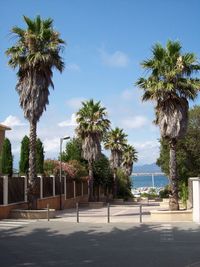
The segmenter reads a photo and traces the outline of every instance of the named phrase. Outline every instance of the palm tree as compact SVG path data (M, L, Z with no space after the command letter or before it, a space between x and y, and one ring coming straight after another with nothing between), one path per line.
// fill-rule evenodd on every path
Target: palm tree
M195 77L195 73L200 69L200 65L196 64L196 56L192 53L182 53L182 48L179 42L168 41L165 49L161 44L155 44L152 49L153 57L142 62L142 67L149 72L149 76L146 78L143 77L139 79L136 84L144 90L143 101L153 100L156 104L155 108L156 118L155 123L159 125L161 136L169 141L170 151L170 158L169 167L170 171L171 193L169 204L170 210L179 210L178 197L178 183L176 161L176 148L177 140L185 135L187 129L188 117L188 100L194 100L200 87L200 80Z
M136 162L137 162L138 158L137 156L137 152L134 147L128 144L128 145L125 146L122 157L122 167L126 175L129 176L132 174L133 163Z
M82 142L83 158L88 161L89 177L89 201L93 201L93 185L94 181L93 174L93 162L97 160L101 154L101 142L105 133L109 129L110 121L106 118L107 114L106 109L101 106L100 102L94 102L92 99L88 101L82 102L82 106L77 113L77 121L78 125L76 131Z
M46 105L50 102L48 101L49 91L49 86L54 87L52 80L53 73L52 71L53 67L61 72L64 68L64 63L59 54L63 47L64 41L60 38L60 34L53 29L53 20L51 19L42 20L40 16L38 16L33 20L25 16L23 16L26 25L26 29L15 27L12 28L12 32L17 38L16 44L7 50L6 53L10 58L8 63L13 69L18 68L17 76L18 78L16 89L19 95L19 101L24 113L25 118L30 122L30 143L29 166L29 197L33 198L34 194L36 171L36 132L37 124L44 110L46 110Z
M126 140L127 135L122 131L124 130L117 127L108 132L105 138L104 143L105 149L107 149L111 150L111 154L110 161L111 167L113 171L114 181L114 197L116 197L117 189L116 181L116 177L117 167L118 169L121 165L122 161L122 157L124 149L125 148L127 143L127 138Z

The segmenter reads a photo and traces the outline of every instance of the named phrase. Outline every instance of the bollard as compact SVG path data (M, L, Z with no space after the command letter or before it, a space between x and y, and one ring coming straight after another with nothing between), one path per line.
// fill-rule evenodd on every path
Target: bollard
M141 224L142 222L142 204L140 204L139 208L140 222Z
M49 204L47 204L47 220L49 221L50 220L49 215Z
M77 223L79 223L79 206L77 201L76 205L76 209L77 217Z
M110 223L110 204L108 202L107 207L107 223Z

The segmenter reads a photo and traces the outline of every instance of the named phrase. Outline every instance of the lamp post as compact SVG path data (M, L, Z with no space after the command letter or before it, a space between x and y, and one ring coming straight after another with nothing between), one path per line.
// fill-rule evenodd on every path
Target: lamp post
M69 136L65 136L67 137L60 138L60 210L62 210L62 146L63 140L71 139L70 138Z

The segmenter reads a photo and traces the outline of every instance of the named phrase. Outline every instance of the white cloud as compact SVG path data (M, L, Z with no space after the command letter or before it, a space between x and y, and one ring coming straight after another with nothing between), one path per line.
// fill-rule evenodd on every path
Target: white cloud
M134 116L132 117L128 117L124 119L123 119L121 123L122 123L123 127L130 129L136 129L140 128L149 124L149 121L146 117L142 116Z
M78 110L81 106L81 103L86 99L82 97L78 97L76 98L72 98L68 100L67 99L67 103L66 101L67 105L73 109L74 109Z
M124 89L126 90L122 91L121 96L122 100L128 101L132 101L136 100L139 101L137 102L141 104L141 100L142 92L137 88L133 86L133 87L129 89Z
M60 139L58 137L54 137L56 138L48 139L49 138L44 139L43 144L44 144L44 148L45 152L57 152L58 154L59 148Z
M59 127L75 127L77 124L76 119L76 115L74 112L71 116L70 120L63 121L59 123L58 124Z
M25 123L21 122L19 118L15 116L11 115L10 115L1 123L7 126L14 127L18 126L22 126L26 125Z
M105 49L100 49L99 52L100 50L101 59L104 65L106 65L110 67L127 67L130 61L128 55L121 51L116 51L112 53L108 53Z
M156 161L159 156L159 142L157 141L147 141L143 142L133 142L133 144L138 153L138 163L136 164L150 164L156 162Z
M71 71L80 71L80 66L74 63L71 63L67 65L66 68Z

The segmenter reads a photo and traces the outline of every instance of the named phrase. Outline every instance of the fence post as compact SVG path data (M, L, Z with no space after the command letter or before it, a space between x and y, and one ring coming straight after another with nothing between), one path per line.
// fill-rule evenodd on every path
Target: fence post
M77 223L79 223L79 205L77 201L76 205L76 209L77 217Z
M53 180L53 195L55 198L55 176L54 175L50 175L50 176Z
M51 220L50 219L49 212L49 202L47 205L47 221Z
M3 176L3 205L8 205L8 176Z
M139 208L140 222L141 224L142 222L142 204L140 204Z
M67 197L67 187L66 180L66 176L64 176L64 198L66 201Z
M107 207L107 223L110 223L110 204L108 202Z
M44 198L43 197L43 179L42 175L40 175L36 176L40 178L40 199Z
M73 181L74 187L74 198L76 198L76 181Z

